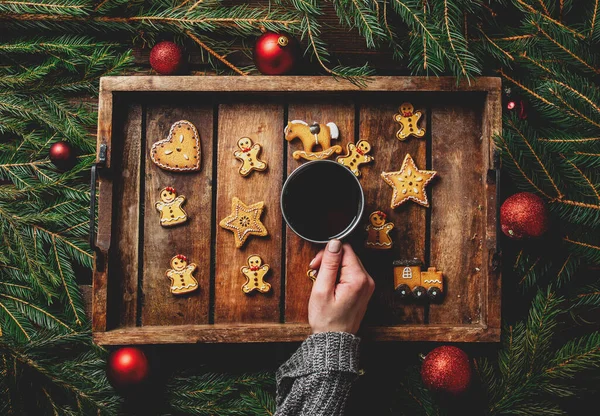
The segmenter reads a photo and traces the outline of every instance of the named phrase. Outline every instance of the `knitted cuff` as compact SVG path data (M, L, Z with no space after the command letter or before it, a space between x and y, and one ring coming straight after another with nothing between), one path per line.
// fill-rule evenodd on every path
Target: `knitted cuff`
M360 338L352 334L344 332L325 332L312 335L304 341L300 348L306 367L307 373L320 372L337 371L358 374L359 366L358 360L359 356L358 352L359 348Z

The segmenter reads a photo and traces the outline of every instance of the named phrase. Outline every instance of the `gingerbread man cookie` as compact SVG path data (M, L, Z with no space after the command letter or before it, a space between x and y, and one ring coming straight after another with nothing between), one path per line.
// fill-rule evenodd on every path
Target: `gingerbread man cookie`
M391 208L395 208L408 200L412 200L417 203L426 207L430 206L429 205L426 193L426 185L434 178L437 173L436 171L419 170L411 156L407 154L399 171L393 172L382 172L381 176L385 182L393 188L393 194L391 204Z
M248 259L248 266L241 267L241 272L246 278L246 282L242 287L242 291L247 294L254 290L264 293L268 292L272 288L270 284L264 281L265 276L271 267L267 264L262 264L263 262L262 258L257 255L251 255Z
M171 171L196 171L200 169L201 151L199 135L195 126L190 122L186 120L181 120L173 124L166 139L155 142L151 149L151 160L158 166L163 169Z
M347 154L342 156L337 157L337 162L349 168L355 175L355 176L360 177L361 174L358 168L360 164L368 163L374 160L373 156L367 155L371 149L371 145L365 140L361 140L355 144L353 143L348 143L347 148Z
M197 265L193 263L188 263L188 259L185 255L178 254L171 259L170 264L172 268L166 271L166 275L170 278L171 282L170 292L176 295L192 292L198 288L198 283L192 274L196 270Z
M329 158L334 153L340 154L343 148L339 145L332 145L331 140L339 138L339 130L336 124L332 122L325 124L320 124L315 122L311 125L301 120L293 120L288 123L284 130L285 140L289 142L295 139L300 139L303 145L303 150L293 152L292 157L297 160L301 158L308 160L321 160ZM314 146L321 146L322 151L313 151Z
M394 120L402 126L396 134L397 138L402 141L412 135L419 138L425 136L425 128L418 127L419 120L423 114L421 111L414 111L414 107L411 103L405 102L399 108L399 113L394 115Z
M268 231L260 219L263 211L264 203L263 201L250 205L246 205L236 197L233 197L232 204L232 213L224 219L220 221L219 225L223 228L233 232L236 248L241 248L250 235L261 236L268 236Z
M378 249L388 249L392 248L393 243L389 233L394 227L393 222L386 222L387 215L381 211L375 211L369 216L370 224L366 226L367 234L367 239L365 245L367 248Z
M259 171L263 171L267 169L267 165L266 162L259 160L258 156L261 150L260 144L254 144L250 138L246 137L241 137L237 143L240 150L234 151L234 156L238 159L242 161L242 165L240 166L239 173L244 177L250 174L254 170Z
M161 201L155 203L155 207L160 213L160 224L164 227L168 227L184 223L188 220L187 214L181 206L185 203L185 195L177 196L176 190L172 187L165 187L160 194Z

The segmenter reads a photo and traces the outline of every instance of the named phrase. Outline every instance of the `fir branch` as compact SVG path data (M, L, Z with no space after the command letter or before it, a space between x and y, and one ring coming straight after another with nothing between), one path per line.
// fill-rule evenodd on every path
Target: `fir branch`
M238 74L243 76L247 76L248 74L242 71L238 68L229 62L225 57L218 54L212 49L199 39L195 34L190 31L187 31L186 34L195 42L206 51L224 64Z

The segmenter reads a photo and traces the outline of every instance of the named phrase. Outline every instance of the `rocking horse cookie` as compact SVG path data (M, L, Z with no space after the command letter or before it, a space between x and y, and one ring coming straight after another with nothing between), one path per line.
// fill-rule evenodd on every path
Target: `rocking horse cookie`
M403 141L411 135L420 138L425 135L425 128L418 126L419 121L423 114L421 111L414 111L414 107L411 103L405 102L399 107L399 113L394 115L394 120L401 125L401 129L397 131L396 136L399 140Z
M181 120L176 122L171 127L167 139L158 141L153 144L151 150L151 158L154 163L161 168L166 170L178 172L187 171L198 171L200 168L201 155L199 135L195 126L190 122L186 120Z
M329 158L334 153L340 154L343 148L339 145L332 145L331 140L339 138L339 130L336 124L332 122L325 124L319 124L315 122L311 125L301 120L293 120L288 123L284 130L285 140L289 142L297 138L301 140L303 144L303 150L293 152L292 157L297 160L301 158L308 160L321 160ZM313 151L315 146L321 146L322 151Z

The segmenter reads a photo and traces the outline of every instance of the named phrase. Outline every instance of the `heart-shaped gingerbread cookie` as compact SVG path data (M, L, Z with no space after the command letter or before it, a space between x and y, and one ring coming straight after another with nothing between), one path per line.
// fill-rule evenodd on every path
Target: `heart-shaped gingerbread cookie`
M200 169L201 159L200 139L196 127L190 122L186 120L181 120L174 123L171 127L167 139L161 140L154 143L151 149L151 157L153 162L163 169L171 171L196 171Z

